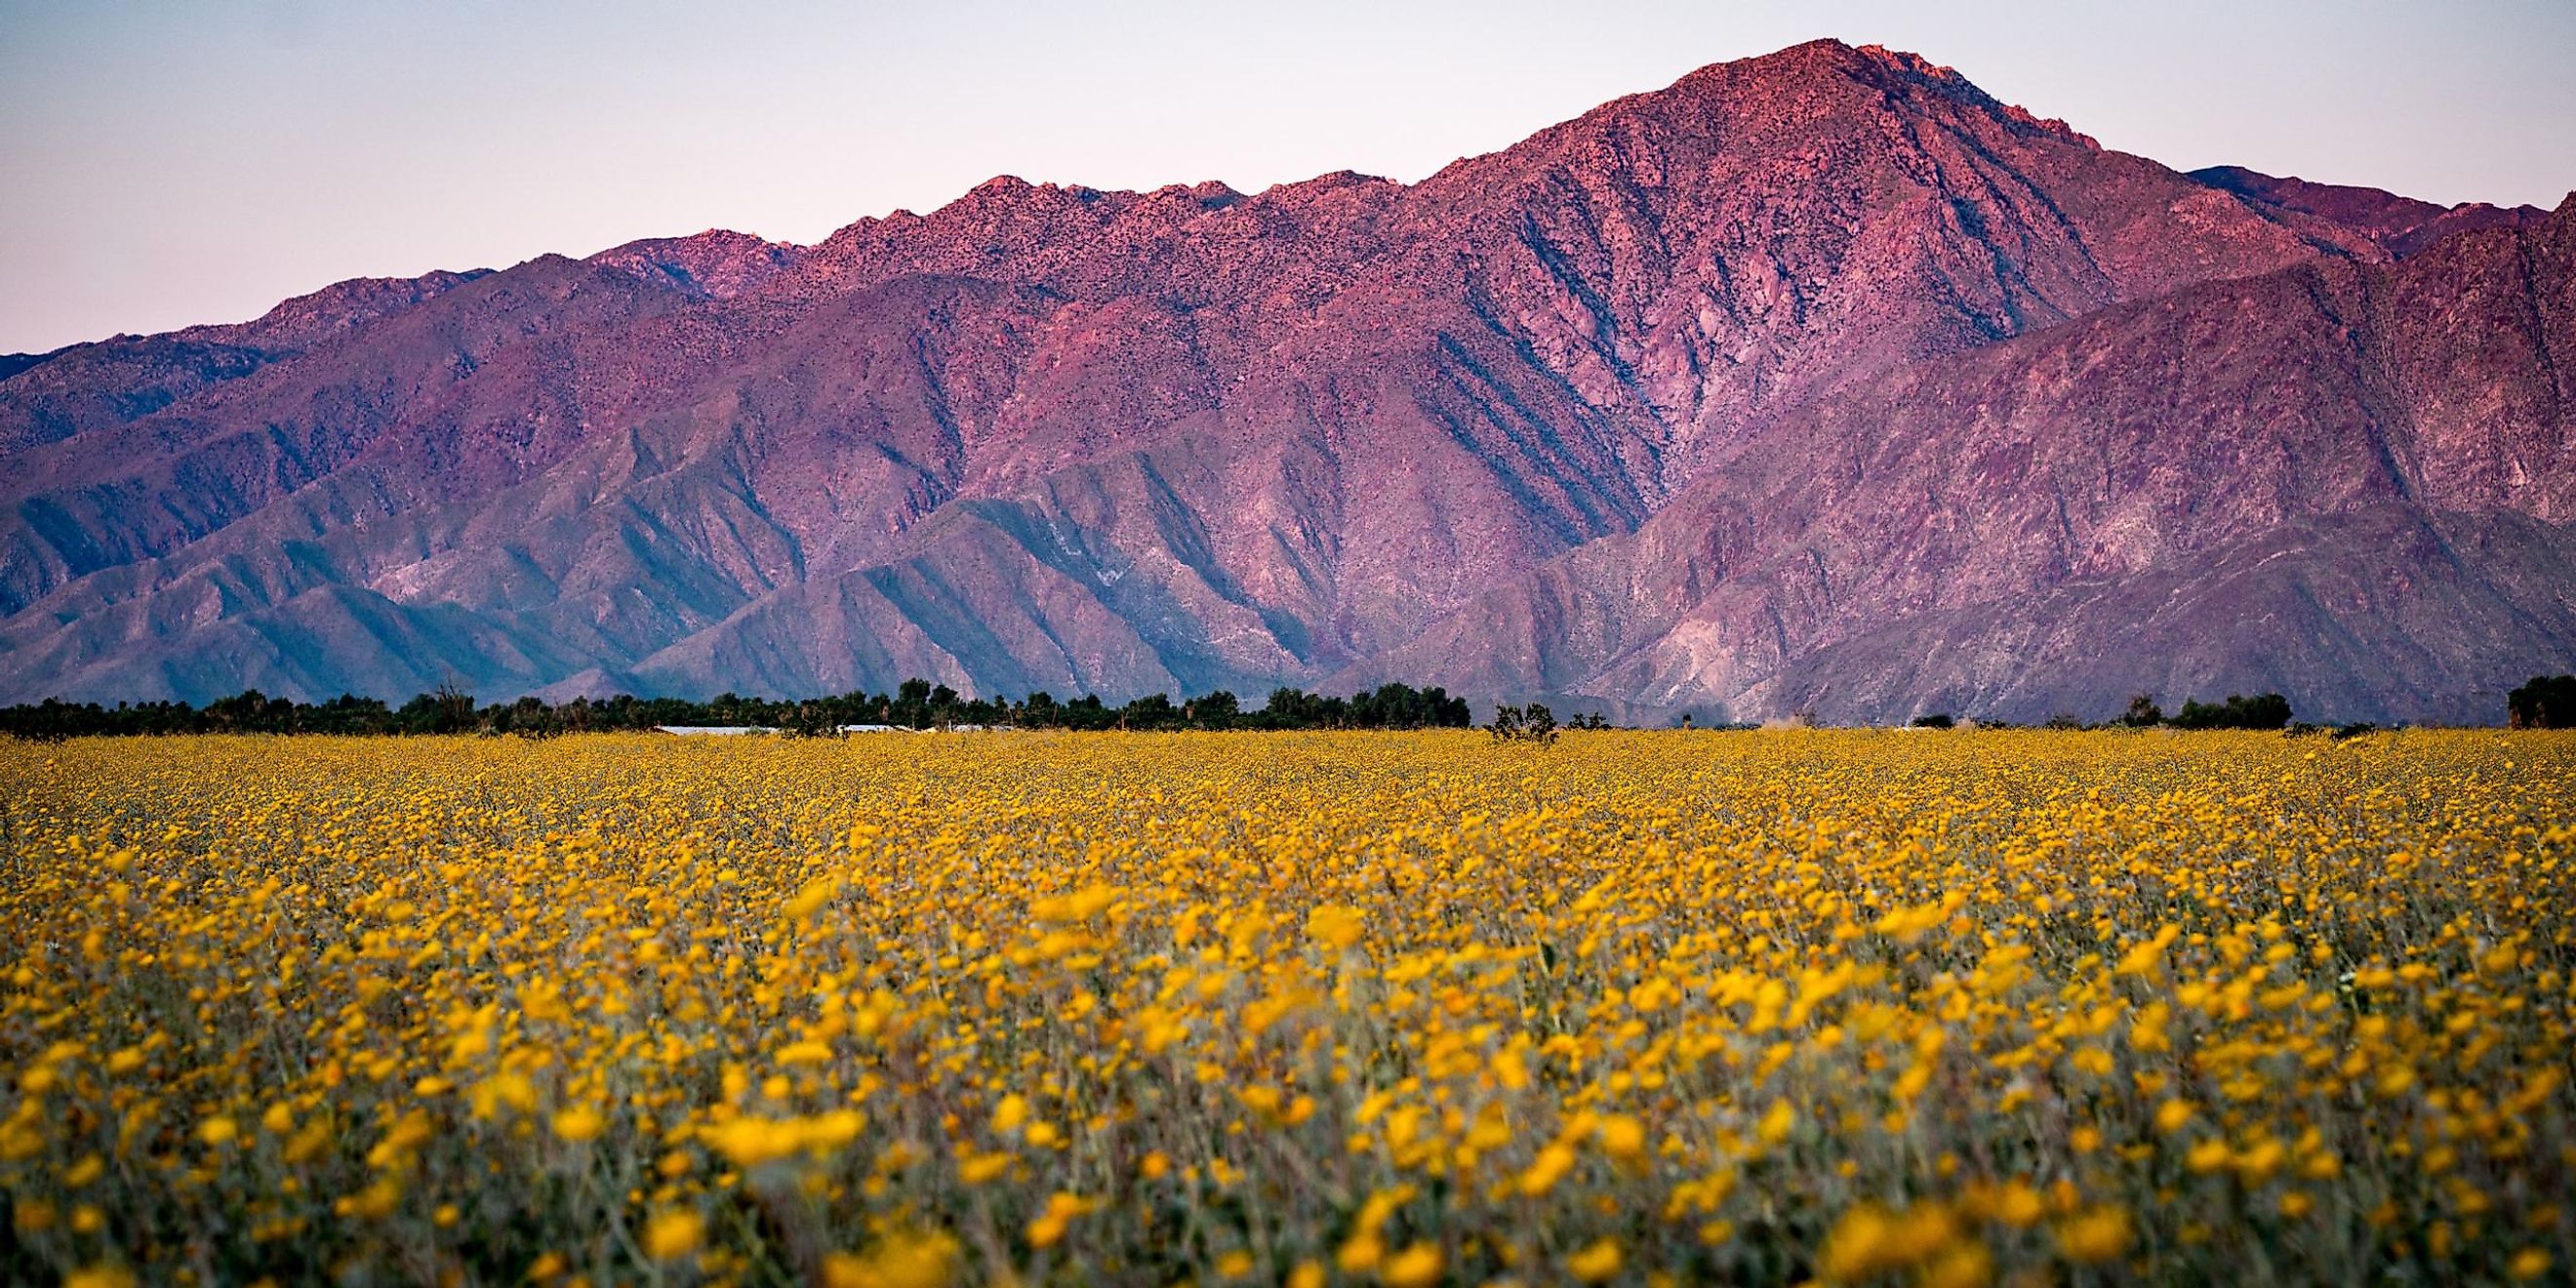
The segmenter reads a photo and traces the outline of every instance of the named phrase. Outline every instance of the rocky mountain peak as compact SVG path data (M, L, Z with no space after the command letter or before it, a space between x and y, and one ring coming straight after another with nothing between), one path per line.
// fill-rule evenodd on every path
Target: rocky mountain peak
M594 254L585 262L624 270L647 279L666 282L705 298L728 299L760 285L795 262L799 248L728 230L716 229L685 237L637 240Z

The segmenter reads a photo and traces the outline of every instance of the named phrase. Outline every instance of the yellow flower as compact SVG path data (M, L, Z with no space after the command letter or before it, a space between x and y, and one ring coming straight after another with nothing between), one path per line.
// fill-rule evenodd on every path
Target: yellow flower
M828 877L809 882L783 906L784 915L791 921L801 922L809 919L838 892L838 883Z
M862 1256L836 1252L825 1258L823 1278L827 1288L945 1288L954 1281L960 1249L954 1238L939 1232L909 1232L887 1237Z
M832 1058L832 1048L826 1043L808 1040L793 1043L779 1049L775 1056L779 1063L787 1065L806 1065L824 1063Z
M2526 1281L2536 1280L2547 1274L2553 1263L2549 1252L2537 1247L2522 1249L2509 1260L2507 1268L2509 1275L2517 1280Z
M2236 1154L2230 1161L2248 1185L2261 1185L2281 1169L2288 1156L2286 1148L2277 1140L2265 1139Z
M1993 1213L1996 1219L2015 1228L2026 1228L2036 1224L2046 1215L2046 1202L2038 1191L2025 1182L2014 1180L2007 1183L1996 1193L1993 1204Z
M1610 1156L1623 1162L1633 1162L1644 1153L1646 1145L1646 1131L1642 1123L1635 1117L1623 1114L1616 1114L1603 1118L1597 1129L1602 1147Z
M2127 1250L2133 1240L2131 1220L2124 1210L2108 1207L2095 1207L2078 1213L2060 1224L2057 1231L2060 1250L2072 1261L2089 1264L2107 1261L2117 1257Z
M1030 1108L1025 1098L1016 1093L1005 1096L997 1105L990 1120L994 1131L1008 1134L1018 1129L1029 1118Z
M648 1220L643 1232L642 1245L647 1256L655 1260L670 1260L696 1251L703 1242L706 1227L703 1218L693 1211L675 1209L657 1213Z
M1936 1254L1920 1271L1916 1279L1916 1288L1982 1288L1993 1279L1993 1259L1991 1251L1982 1243L1962 1242L1949 1245Z
M1562 1145L1552 1144L1541 1149L1529 1167L1522 1172L1516 1183L1519 1190L1524 1196L1535 1197L1545 1194L1574 1166L1577 1160L1574 1151Z
M1338 950L1346 950L1358 943L1365 935L1365 920L1358 910L1345 905L1327 904L1317 906L1309 912L1305 924L1307 937Z
M208 1146L220 1147L232 1143L238 1135L238 1127L230 1117L209 1117L199 1124L197 1132L198 1138Z
M576 1106L554 1114L552 1121L552 1130L557 1137L568 1142L587 1142L599 1136L606 1126L604 1117L596 1110L587 1106Z
M1623 1264L1622 1250L1615 1240L1604 1238L1567 1257L1565 1261L1567 1272L1573 1279L1583 1283L1601 1283L1617 1275Z
M1773 1103L1757 1125L1757 1137L1766 1145L1776 1146L1785 1142L1793 1132L1797 1117L1794 1107L1785 1099Z
M1919 1265L1949 1245L1957 1234L1956 1222L1947 1208L1940 1203L1926 1202L1897 1213L1875 1204L1863 1204L1847 1211L1836 1223L1818 1254L1818 1266L1824 1280L1837 1283L1857 1282L1889 1271Z
M1068 1192L1059 1191L1051 1195L1044 1211L1028 1223L1025 1232L1032 1246L1042 1248L1051 1246L1062 1239L1071 1220L1092 1211L1096 1204Z
M1355 1275L1368 1272L1380 1264L1384 1256L1383 1241L1373 1231L1361 1231L1346 1239L1337 1251L1335 1263L1344 1273Z
M1378 1269L1379 1282L1389 1288L1426 1288L1439 1280L1445 1265L1443 1254L1437 1245L1419 1241L1385 1259Z
M781 1159L795 1152L802 1144L799 1135L791 1124L764 1118L747 1116L723 1122L702 1131L702 1137L736 1167L750 1169ZM558 1134L563 1129L558 1117Z
M2147 976L2155 973L2160 965L2167 949L2180 933L2179 926L2168 923L2161 927L2153 938L2135 945L2126 952L2115 969L2115 974L2128 977Z

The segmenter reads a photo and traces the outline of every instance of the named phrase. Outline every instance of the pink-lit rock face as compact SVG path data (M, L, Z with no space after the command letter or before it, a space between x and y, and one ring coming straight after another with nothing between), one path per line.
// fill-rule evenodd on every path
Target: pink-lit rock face
M2576 468L2568 356L2576 353L2576 201L2536 229L2465 234L2392 266L2328 258L2115 308L1947 361L1915 364L1769 419L1747 450L1696 480L1634 534L1597 541L1512 579L1359 673L1418 676L1470 692L1545 690L1756 715L1806 710L1837 721L1963 710L2025 720L2110 714L2130 695L2284 691L2319 717L2496 720L2503 691L2534 673L2565 670L2576 640Z
M2307 715L2483 715L2484 692L2570 663L2569 222L2230 173L2183 176L2001 103L1916 56L1823 42L1701 71L1407 186L1346 172L1246 195L1213 183L1129 194L994 179L937 211L864 220L809 248L714 232L481 274L341 284L247 324L79 346L0 379L0 699L416 692L453 678L481 691L818 692L928 677L979 692L1250 690L1388 675L1494 697L1578 693L1612 705L1882 718L1929 707L2038 717L2186 687L2281 688Z

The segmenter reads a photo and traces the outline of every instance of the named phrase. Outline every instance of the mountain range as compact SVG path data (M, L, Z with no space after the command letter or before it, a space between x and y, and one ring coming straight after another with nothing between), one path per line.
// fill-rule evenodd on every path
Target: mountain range
M1886 721L1932 711L2012 719L2109 715L2131 696L2282 691L2308 719L2500 721L2505 689L2576 658L2576 209L2437 204L2228 168L2180 173L2004 103L1919 56L1827 41L1704 69L1408 185L1346 172L1248 194L1212 183L1127 193L994 179L934 212L864 219L809 247L718 231L483 271L340 283L246 321L0 360L0 701L410 693L453 682L482 695L828 693L925 677L973 694L1334 689L1394 678L1494 700L1544 697L1622 714Z

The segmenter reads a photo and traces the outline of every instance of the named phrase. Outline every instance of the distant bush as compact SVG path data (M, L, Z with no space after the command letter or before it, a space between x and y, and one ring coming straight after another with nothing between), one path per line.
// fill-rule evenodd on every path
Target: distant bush
M1558 728L1552 712L1545 704L1533 703L1525 707L1503 705L1498 707L1492 723L1486 728L1496 742L1552 743L1557 738Z
M2515 729L2553 729L2576 728L2576 676L2561 675L2553 677L2534 677L2508 695L2508 725Z
M1946 729L1953 728L1956 722L1953 716L1946 713L1931 713L1917 716L1910 721L1911 727L1929 729Z
M2178 728L2195 730L2214 729L2280 730L2290 723L2292 712L2287 698L2275 692L2249 698L2232 694L2220 704L2205 704L2187 699L2181 709L2168 722Z
M2153 727L2164 723L2165 716L2152 694L2138 694L2133 697L2123 715L2114 720L2113 724L2135 728Z

